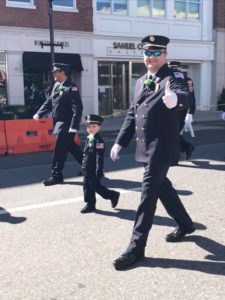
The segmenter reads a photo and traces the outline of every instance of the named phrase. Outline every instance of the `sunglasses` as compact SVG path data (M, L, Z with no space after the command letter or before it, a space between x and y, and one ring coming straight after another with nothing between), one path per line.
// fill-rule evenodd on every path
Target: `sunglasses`
M160 50L151 51L147 50L148 51L144 51L144 55L148 57L152 56L157 57L161 56L162 53L164 53L164 51Z

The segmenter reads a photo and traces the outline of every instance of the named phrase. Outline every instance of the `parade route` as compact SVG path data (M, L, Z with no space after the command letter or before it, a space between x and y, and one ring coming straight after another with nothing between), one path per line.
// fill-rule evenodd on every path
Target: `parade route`
M143 168L133 160L133 153L125 152L115 164L107 156L106 161L105 182L108 186L121 192L120 200L116 209L112 209L110 203L98 197L96 213L85 215L79 213L84 204L82 196L82 177L73 176L78 171L73 161L68 161L65 170L65 184L45 188L40 181L49 172L49 165L44 164L5 169L1 170L1 196L0 227L1 245L0 300L73 300L94 299L98 300L113 299L186 299L209 299L220 300L224 298L225 254L224 200L225 196L224 185L225 164L224 155L225 143L198 145L191 161L181 161L180 166L171 168L168 174L195 223L196 231L179 243L166 243L164 236L174 229L175 223L166 213L159 201L155 218L146 249L146 259L135 268L124 272L116 272L111 263L126 249L131 234L137 206L140 200L140 191ZM15 185L6 184L10 179Z

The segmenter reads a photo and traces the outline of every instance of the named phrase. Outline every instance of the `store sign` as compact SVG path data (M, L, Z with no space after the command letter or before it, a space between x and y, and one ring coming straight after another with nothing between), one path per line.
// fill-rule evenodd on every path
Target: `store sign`
M113 42L113 48L116 49L125 49L134 50L138 49L141 50L142 48L143 43L142 45L142 43L134 44L136 43L120 42Z
M48 43L49 45L50 41L44 40L34 40L34 45L36 46L40 46L41 48L42 43L45 43L43 44ZM61 46L62 44L63 48L69 48L69 42L65 41L60 41L62 42L56 41L55 44L59 44Z
M113 46L107 48L107 55L110 56L133 56L135 57L140 56L143 54L141 53L142 47L142 43L124 42L113 42Z

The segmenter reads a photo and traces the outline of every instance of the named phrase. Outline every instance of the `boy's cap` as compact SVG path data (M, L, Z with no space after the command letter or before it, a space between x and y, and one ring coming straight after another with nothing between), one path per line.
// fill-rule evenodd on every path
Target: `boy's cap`
M85 125L92 124L96 124L101 125L104 120L101 116L94 114L90 114L86 116L85 117L85 121L86 119Z
M171 61L168 63L169 67L174 68L178 67L182 64L180 62L176 61Z
M158 35L151 35L144 37L141 41L143 44L143 50L148 50L152 48L166 49L167 45L168 44L170 40L167 37Z
M58 63L54 63L53 66L52 72L61 71L63 71L68 72L70 69L70 65L68 64Z

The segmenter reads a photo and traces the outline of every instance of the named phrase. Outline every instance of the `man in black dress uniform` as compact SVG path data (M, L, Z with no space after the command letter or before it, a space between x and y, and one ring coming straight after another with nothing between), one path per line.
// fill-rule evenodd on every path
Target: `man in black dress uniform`
M180 75L176 73L166 64L168 37L151 35L146 37L142 40L143 48L144 62L147 68L148 72L137 81L134 96L121 129L111 150L110 156L114 161L119 158L119 152L123 147L127 147L133 136L136 134L136 160L143 163L144 167L144 171L142 187L141 201L137 210L135 222L131 239L126 251L117 259L113 263L116 270L126 269L133 266L136 262L144 258L144 252L149 232L151 228L156 208L157 200L159 198L170 216L175 219L178 226L174 231L166 236L166 241L171 242L178 241L187 234L194 232L194 226L192 221L185 209L178 195L167 176L167 173L172 163L177 159L179 152L179 110L185 109L190 106L191 99L184 80Z
M192 99L191 98L191 103L188 109L187 109L180 111L179 115L180 127L180 132L184 127L185 123L192 123L193 121L193 116L195 112L196 104L195 94L194 91L193 82L191 78L185 76L184 75L179 69L179 65L180 67L181 63L177 61L171 61L168 66L174 70L174 72L179 72L185 77L183 77L186 83L186 85ZM180 150L181 152L186 154L186 159L190 159L191 155L195 148L194 145L184 139L183 135L180 134Z
M77 85L70 81L68 77L70 72L70 65L59 63L55 63L52 70L55 81L59 82L54 91L33 117L36 120L45 116L47 113L52 112L54 130L53 133L56 134L56 143L52 163L52 173L50 178L43 181L44 185L47 186L63 183L63 172L64 165L68 152L70 152L81 166L83 154L80 146L75 143L74 140L76 134L79 129L83 107L79 91Z

